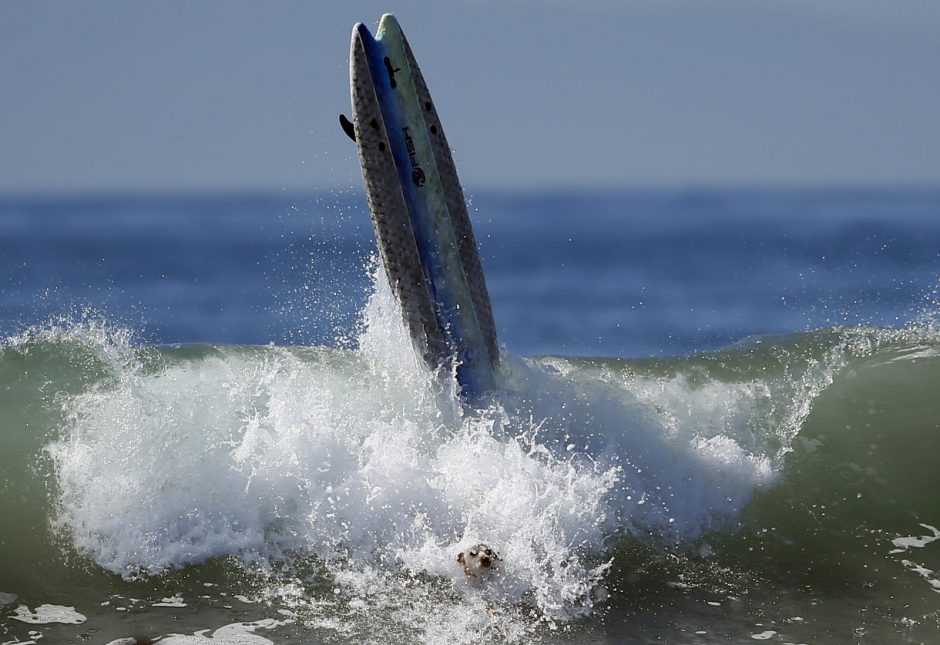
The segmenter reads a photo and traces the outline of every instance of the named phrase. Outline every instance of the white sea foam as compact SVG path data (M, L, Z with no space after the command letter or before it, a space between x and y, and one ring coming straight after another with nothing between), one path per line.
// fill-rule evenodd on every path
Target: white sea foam
M920 526L931 532L931 535L917 536L905 536L892 539L891 542L896 548L888 553L892 554L903 553L909 549L914 548L923 548L936 541L940 540L940 530L933 526L921 523Z
M30 624L50 624L54 623L69 624L80 624L86 621L85 616L75 611L74 607L49 604L43 604L38 606L35 610L31 610L25 605L20 605L10 617L14 620Z
M258 629L271 629L294 622L290 620L279 621L272 619L264 619L252 622L244 622L229 624L214 630L206 629L189 635L177 634L168 635L160 639L160 642L169 645L272 645L272 641L256 633Z
M59 526L103 568L132 578L228 554L259 564L291 554L307 554L321 561L339 588L348 617L413 592L412 605L396 599L394 612L410 611L429 640L444 636L458 643L495 615L515 616L513 607L533 606L544 620L565 619L592 609L618 533L671 542L693 539L733 518L760 487L771 484L780 465L774 415L762 382L690 384L684 377L639 378L580 368L565 360L525 360L507 356L504 363L505 390L474 410L465 410L456 402L454 381L433 377L416 359L383 276L378 275L357 350L264 348L222 349L193 356L167 356L157 365L137 360L126 336L73 326L68 333L102 352L114 374L67 402L68 420L58 441L49 446L59 487ZM503 569L491 585L474 585L465 578L455 559L461 547L481 540L492 544L503 554ZM336 619L308 606L308 618L336 626ZM482 598L502 614L467 611ZM275 593L303 602L285 583ZM435 597L435 611L422 599L428 592Z

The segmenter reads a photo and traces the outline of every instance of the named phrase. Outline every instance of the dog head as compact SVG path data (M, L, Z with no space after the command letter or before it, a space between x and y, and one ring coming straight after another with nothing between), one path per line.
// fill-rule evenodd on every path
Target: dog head
M498 552L487 544L481 543L470 547L460 552L457 556L457 560L463 567L465 575L469 577L481 577L490 574L498 565L503 560Z

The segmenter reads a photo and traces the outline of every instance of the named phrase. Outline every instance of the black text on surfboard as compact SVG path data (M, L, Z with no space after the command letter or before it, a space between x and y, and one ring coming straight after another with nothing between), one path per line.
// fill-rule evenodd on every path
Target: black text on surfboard
M418 187L422 187L425 183L425 174L417 160L416 156L416 152L413 140L410 135L409 127L403 127L402 129L412 168L412 182Z

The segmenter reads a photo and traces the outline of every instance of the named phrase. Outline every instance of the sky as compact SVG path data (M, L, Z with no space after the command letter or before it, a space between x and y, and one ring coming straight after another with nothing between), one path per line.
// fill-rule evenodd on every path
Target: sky
M753 186L939 186L940 175L940 4L934 0L620 0L557 0L344 2L213 0L182 2L2 0L0 4L0 195L126 192L297 191L361 187L355 148L338 127L338 113L349 113L348 52L351 26L359 20L373 28L384 11L396 13L412 46L442 118L465 187L502 189Z

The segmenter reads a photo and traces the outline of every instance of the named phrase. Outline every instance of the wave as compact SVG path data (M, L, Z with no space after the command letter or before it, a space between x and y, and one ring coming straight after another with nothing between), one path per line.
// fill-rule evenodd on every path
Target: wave
M0 439L8 493L0 502L0 513L23 521L0 529L4 564L24 581L68 576L65 572L23 566L39 551L64 548L125 579L140 579L225 557L267 577L269 595L296 598L298 584L311 594L326 579L347 601L364 603L360 616L404 597L396 624L421 623L426 634L470 634L481 619L459 609L468 597L481 598L531 622L567 621L595 610L611 586L644 588L623 569L641 552L689 554L709 553L724 542L726 557L748 559L753 527L791 526L790 537L776 530L782 546L807 518L815 518L811 534L822 544L838 530L867 524L909 548L910 529L940 509L923 484L937 480L935 463L917 449L937 447L935 385L940 379L940 333L929 319L899 330L846 326L778 337L753 337L718 352L644 360L504 356L501 389L472 410L456 404L454 379L428 373L415 358L383 279L366 309L357 348L250 346L148 346L135 343L133 333L92 315L54 322L6 339L0 351L0 397L8 419ZM505 560L500 577L485 588L468 584L454 557L464 546L481 541L495 545ZM905 558L908 569L934 586L931 570ZM21 538L28 525L44 536L37 546ZM791 562L781 546L770 567ZM865 463L868 451L883 457L877 467ZM298 574L312 567L316 584ZM438 609L427 612L428 594ZM831 551L820 544L816 559Z

